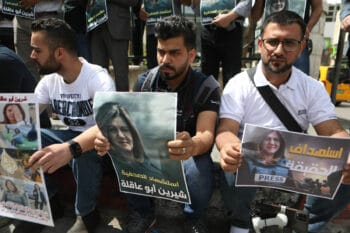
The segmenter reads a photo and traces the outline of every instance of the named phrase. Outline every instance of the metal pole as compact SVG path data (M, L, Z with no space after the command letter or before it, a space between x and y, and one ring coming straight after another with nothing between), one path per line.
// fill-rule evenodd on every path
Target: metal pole
M333 103L334 104L336 104L336 99L337 87L339 82L339 78L341 65L343 55L344 41L346 32L341 29L340 30L340 34L339 34L337 50L336 54L335 67L335 76L332 83L331 94L331 96L330 96Z

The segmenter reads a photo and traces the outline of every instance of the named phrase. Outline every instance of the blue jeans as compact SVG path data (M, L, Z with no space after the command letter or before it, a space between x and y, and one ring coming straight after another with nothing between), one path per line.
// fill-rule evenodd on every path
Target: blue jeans
M309 224L308 229L309 233L313 233L320 232L321 230L327 223L329 221L346 207L350 202L350 185L346 185L342 184L339 188L335 197L333 200L308 196L306 200L305 209L309 211L310 215Z
M310 59L308 50L309 50L308 46L306 46L303 50L299 57L297 59L294 65L296 67L305 73L305 74L309 75L310 65Z
M196 219L200 217L208 206L210 200L214 189L214 167L209 153L204 155L192 157L183 162L184 166L185 175L191 199L192 204L185 204L183 210L186 218L192 218ZM143 216L145 216L155 209L151 198L137 195L127 194L128 202L130 208L139 212Z
M235 173L232 173L221 171L221 194L225 205L229 212L230 219L231 225L242 228L248 229L251 224L251 204L255 197L257 189L250 187L235 187L235 182L236 178Z
M102 163L102 158L94 151L87 151L82 156L77 159L73 159L70 163L72 170L77 186L75 201L75 211L77 215L81 216L85 216L91 212L95 209L101 180L103 174ZM43 148L47 146L52 144L65 142L73 138L82 132L78 132L70 130L57 130L41 129L42 146ZM53 186L49 180L48 181L47 188L49 197L53 196L57 190L57 188Z

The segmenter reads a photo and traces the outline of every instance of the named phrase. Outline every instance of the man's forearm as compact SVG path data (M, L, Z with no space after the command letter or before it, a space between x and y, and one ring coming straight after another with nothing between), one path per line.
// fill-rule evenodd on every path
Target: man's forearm
M227 131L225 132L219 132L217 135L215 140L216 144L217 147L219 151L225 144L230 143L238 143L240 142L239 138L235 136L232 132Z
M73 137L73 141L79 143L80 147L81 147L83 152L90 151L88 150L94 149L94 141L99 130L97 126L98 125L95 125L74 138Z

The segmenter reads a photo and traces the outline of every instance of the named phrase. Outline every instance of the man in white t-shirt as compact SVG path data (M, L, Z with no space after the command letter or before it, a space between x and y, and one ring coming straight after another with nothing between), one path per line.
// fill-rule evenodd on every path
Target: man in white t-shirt
M73 173L77 186L75 205L75 211L77 216L77 220L73 226L68 232L92 232L98 224L99 217L96 207L96 203L100 180L102 176L102 158L98 156L95 151L86 152L85 156L79 156L82 155L80 145L70 140L95 124L93 116L93 97L97 91L115 91L114 82L105 69L99 66L88 63L85 59L77 57L77 46L75 32L62 20L55 18L37 20L33 22L32 27L31 46L33 50L30 57L38 64L40 74L45 75L38 84L35 90L35 94L38 100L41 112L51 104L53 110L68 128L67 130L41 130L42 146L45 151L45 147L55 143L69 143L72 154L74 158L71 163ZM55 193L49 186L48 191L50 196ZM50 165L51 161L47 161L43 168Z
M24 17L20 15L16 15L13 22L14 43L16 52L23 60L23 61L29 70L38 82L40 80L40 76L37 71L35 64L30 58L31 50L30 44L31 30L31 24L34 20L31 18ZM25 9L29 9L34 6L34 19L48 18L52 18L53 17L58 18L62 18L62 8L63 0L21 0L19 6Z
M348 133L343 129L336 117L334 107L323 85L292 66L305 46L303 38L306 28L304 21L299 15L290 11L282 11L270 14L263 24L258 44L261 60L258 65L253 79L256 86L269 86L304 131L308 130L309 123L313 125L318 135L340 137L349 137ZM216 143L217 147L220 152L220 165L225 172L223 177L222 188L222 193L225 204L231 212L231 226L230 233L248 233L250 224L250 204L254 198L256 189L249 187L235 187L235 172L242 162L241 145L240 137L245 123L248 123L280 130L287 130L287 128L279 119L262 97L246 72L242 72L229 81L223 92L220 110L220 122L217 130ZM310 218L309 232L319 232L321 227L318 223L329 220L328 216L324 215L323 209L312 211ZM344 170L343 182L348 180L348 166ZM349 197L339 195L336 199L344 199ZM332 205L338 205L335 201Z

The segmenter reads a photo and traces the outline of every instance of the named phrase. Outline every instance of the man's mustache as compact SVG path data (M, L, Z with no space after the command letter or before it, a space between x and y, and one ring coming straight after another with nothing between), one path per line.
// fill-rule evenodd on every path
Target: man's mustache
M160 65L160 69L165 68L175 71L175 68L171 66L168 64L162 64L164 65Z

